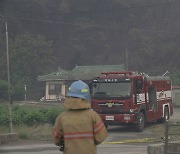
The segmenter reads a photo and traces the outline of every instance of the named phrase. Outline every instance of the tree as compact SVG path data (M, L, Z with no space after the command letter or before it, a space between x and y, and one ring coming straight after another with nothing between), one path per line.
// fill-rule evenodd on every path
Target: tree
M11 72L11 81L13 85L16 89L15 90L18 94L19 96L19 90L22 93L25 84L27 85L30 91L37 89L37 86L34 84L38 81L37 80L38 75L45 74L51 72L52 68L53 65L56 60L53 54L51 42L45 41L47 40L43 37L39 35L35 36L28 33L26 33L17 36L14 42L11 46L10 60Z
M2 80L0 80L0 100L3 99L8 99L8 83L6 81Z
M179 21L180 16L176 15L180 13L180 6L178 1L163 0L161 1L153 0L149 1L139 0L115 0L111 1L107 0L80 0L76 1L72 0L20 0L0 0L0 31L2 35L0 37L0 75L1 79L5 79L6 75L5 32L4 21L6 20L8 24L9 39L15 41L21 36L19 35L27 32L31 34L33 38L37 38L37 34L51 41L53 56L59 60L54 64L48 64L52 67L53 65L57 68L60 66L65 69L71 69L77 64L83 65L104 64L122 64L124 60L126 48L128 50L129 60L129 69L141 71L145 71L146 73L161 74L166 70L171 72L180 68L180 60L176 57L180 56L179 47L180 49L179 41L180 37L179 33L180 19ZM38 68L34 67L32 64L30 65L29 59L23 60L24 56L22 60L29 64L27 70L31 70L30 66L36 69L31 73L25 69L25 76L33 75L33 79L34 79L38 71L45 71ZM18 64L18 68L23 64ZM17 46L19 50L21 45ZM33 59L32 55L31 53L30 58ZM20 73L15 73L19 76ZM15 70L18 72L22 70ZM21 42L20 44L25 44Z

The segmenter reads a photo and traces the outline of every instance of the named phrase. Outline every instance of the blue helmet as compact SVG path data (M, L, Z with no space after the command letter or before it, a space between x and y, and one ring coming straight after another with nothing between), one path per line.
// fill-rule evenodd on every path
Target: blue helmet
M90 95L89 90L89 88L87 84L80 80L73 82L69 88L69 90L67 94L67 96L81 98L87 100L88 100Z

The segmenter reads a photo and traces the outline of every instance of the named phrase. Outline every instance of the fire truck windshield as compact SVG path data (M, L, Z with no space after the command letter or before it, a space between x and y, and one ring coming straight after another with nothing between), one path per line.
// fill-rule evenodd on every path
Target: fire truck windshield
M107 98L105 99L109 98L111 99L112 98L128 98L126 97L130 98L131 90L131 81L125 82L102 82L92 83L95 84L91 87L93 87L92 93L92 97L95 98L100 99Z

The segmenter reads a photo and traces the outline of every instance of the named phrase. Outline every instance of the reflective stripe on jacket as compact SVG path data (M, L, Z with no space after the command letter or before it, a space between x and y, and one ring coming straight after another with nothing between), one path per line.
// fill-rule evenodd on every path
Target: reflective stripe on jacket
M64 154L95 154L97 153L96 146L97 145L104 141L108 135L105 127L101 119L97 113L91 110L87 109L78 109L74 110L68 110L59 115L56 119L56 121L54 127L52 131L53 140L55 144L59 143L62 139L62 135L64 140L65 145L65 149Z

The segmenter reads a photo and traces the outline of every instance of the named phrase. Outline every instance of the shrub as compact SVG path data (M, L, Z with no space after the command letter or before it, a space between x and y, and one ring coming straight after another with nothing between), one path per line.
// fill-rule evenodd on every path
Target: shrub
M56 118L63 110L63 109L55 107L41 108L41 107L39 108L35 106L35 107L24 106L20 106L16 104L17 105L13 105L12 111L12 115L13 125L19 125L21 124L29 126L45 124L45 123L54 124ZM9 119L8 118L8 106L6 105L0 105L0 124L7 126L8 124Z
M5 126L7 126L9 121L8 116L8 106L7 105L4 105L0 106L0 124L1 124Z
M47 109L43 111L40 112L44 112L44 115L46 118L45 122L44 120L45 123L54 124L56 118L59 114L59 113L63 111L57 108L52 108L50 109L47 110Z

